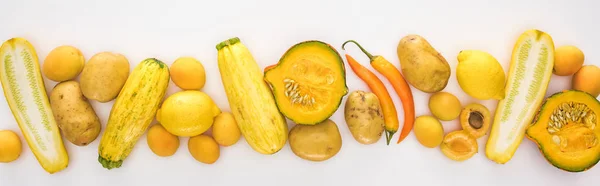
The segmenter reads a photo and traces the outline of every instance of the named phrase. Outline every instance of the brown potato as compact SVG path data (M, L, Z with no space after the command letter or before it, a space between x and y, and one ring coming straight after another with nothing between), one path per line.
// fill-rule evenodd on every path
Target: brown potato
M429 42L419 35L409 35L403 38L402 38L397 47L397 53L400 63L402 72L407 82L419 90L428 93L434 93L443 90L447 85L451 74L451 70L449 65L445 58L431 46Z
M348 98L345 105L345 120L355 140L362 144L372 144L378 141L381 137L384 130L384 120L379 100L375 94L358 90L351 93Z
M85 65L80 78L82 92L85 97L91 100L95 100L103 103L111 101L116 98L128 78L130 68L129 63L125 56L116 53L106 52L101 52L91 57L89 61Z
M85 146L95 140L99 134L101 129L100 121L93 108L88 101L83 95L78 82L74 81L66 81L58 84L54 87L50 95L50 101L53 113L58 126L61 130L62 134L72 143L78 146Z
M340 151L342 144L342 140L337 125L332 120L328 119L323 122L313 125L295 125L291 130L289 136L289 140L291 148L294 154L306 160L315 161L324 161L336 155Z

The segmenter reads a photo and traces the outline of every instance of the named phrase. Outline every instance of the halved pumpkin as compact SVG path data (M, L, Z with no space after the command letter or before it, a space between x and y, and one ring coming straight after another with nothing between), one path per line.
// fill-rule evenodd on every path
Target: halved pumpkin
M597 115L600 114L600 102L595 98L587 93L581 91L571 90L567 90L552 95L544 102L532 124L528 128L526 132L526 136L537 144L541 152L548 161L554 166L560 169L571 172L579 172L587 170L597 164L600 159L600 122Z
M265 80L271 87L278 107L281 113L289 119L298 124L314 125L327 119L336 112L342 101L342 99L348 92L346 81L344 62L338 52L328 44L320 41L311 40L302 42L295 45L288 49L277 64L273 67L265 69Z

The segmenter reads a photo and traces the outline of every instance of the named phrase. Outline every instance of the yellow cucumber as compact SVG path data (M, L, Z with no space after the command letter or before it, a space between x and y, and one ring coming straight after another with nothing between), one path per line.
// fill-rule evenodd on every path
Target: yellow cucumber
M152 58L148 58L137 65L128 78L120 93L117 97L110 113L106 129L102 137L98 148L99 154L98 160L104 168L111 169L121 167L122 163L128 156L139 139L144 133L155 116L157 109L165 94L170 78L168 66L159 60Z
M262 71L259 67L249 50L240 42L239 38L235 37L219 43L216 47L218 51L218 65L220 72L222 81L229 103L231 111L239 127L242 134L251 147L256 151L262 154L273 154L279 151L284 146L287 141L288 129L285 119L278 109L270 89L264 80Z
M58 172L66 168L68 165L69 158L50 106L40 69L37 55L33 46L25 38L13 38L3 43L0 49L0 78L5 96L9 106L30 148L38 161L45 171L51 174Z
M522 141L526 129L533 119L544 98L552 73L554 62L554 45L551 36L539 30L528 30L519 37L513 49L512 54L508 78L505 91L506 95L505 99L500 101L496 110L491 132L486 145L486 156L491 160L498 163L503 164L509 161L512 157Z

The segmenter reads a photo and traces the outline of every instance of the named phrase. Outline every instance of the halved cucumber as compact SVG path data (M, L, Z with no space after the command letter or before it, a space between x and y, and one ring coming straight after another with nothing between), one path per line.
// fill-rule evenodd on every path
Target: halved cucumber
M0 49L0 79L7 102L30 148L41 165L45 170L51 174L62 170L68 166L68 156L66 151L51 109L40 70L37 55L33 46L26 40L22 38L13 38L3 43Z
M506 86L506 97L499 102L494 118L491 132L486 147L486 156L491 160L503 164L510 160L523 138L526 128L531 122L537 110L544 98L552 73L554 62L554 45L551 36L539 30L528 30L521 35L513 48L508 79Z

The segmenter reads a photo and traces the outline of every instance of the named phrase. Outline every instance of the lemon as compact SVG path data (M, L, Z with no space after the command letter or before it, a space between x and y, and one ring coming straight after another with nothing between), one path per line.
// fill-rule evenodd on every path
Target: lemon
M161 107L157 112L156 118L168 132L177 136L187 137L200 135L212 126L215 116L219 115L221 111L211 98L204 92L193 90L184 91L178 92L168 97L163 103Z
M494 99L499 100L503 99L505 96L504 88L505 84L505 73L501 65L493 56L486 52L478 50L465 50L458 53L457 79L459 84L463 91L472 97L482 100Z

